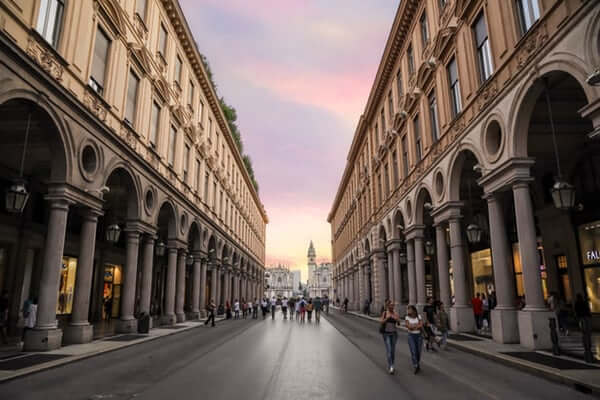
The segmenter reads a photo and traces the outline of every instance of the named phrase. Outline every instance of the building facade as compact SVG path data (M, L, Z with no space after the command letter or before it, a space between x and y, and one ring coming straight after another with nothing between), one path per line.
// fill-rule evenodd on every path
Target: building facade
M316 257L316 251L313 243L311 240L307 254L307 264L309 277L307 283L309 297L322 297L326 295L331 298L332 294L332 263L322 263L317 266Z
M9 292L11 332L15 335L24 300L38 298L37 326L25 334L25 349L47 351L67 343L89 342L102 321L115 317L117 332L135 332L139 314L152 314L154 323L171 324L189 318L198 318L211 298L218 303L238 297L257 297L263 288L266 214L245 167L180 6L176 0L0 0L0 184L4 197L0 217L0 287Z
M600 89L587 82L589 75L600 66L600 3L592 0L405 0L400 3L366 107L355 133L344 174L327 221L331 223L336 291L349 298L354 309L369 299L373 312L379 312L385 299L422 307L429 295L449 305L452 330L473 331L474 321L470 300L475 293L495 294L498 306L492 311L492 336L498 342L519 343L530 348L549 348L547 295L554 292L572 306L577 294L586 295L597 325L600 311L600 264L595 256L600 242L598 195L600 191L598 178L600 143L594 134L600 129ZM520 311L516 306L521 300L526 306Z
M288 298L293 296L293 291L294 275L287 266L278 265L277 267L267 268L265 275L267 283L266 297L271 298L282 298L286 297Z

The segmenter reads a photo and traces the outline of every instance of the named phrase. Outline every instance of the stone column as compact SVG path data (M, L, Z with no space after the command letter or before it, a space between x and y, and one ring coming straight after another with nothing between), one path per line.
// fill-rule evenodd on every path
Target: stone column
M194 255L193 271L192 286L192 304L191 319L196 320L200 317L200 307L201 285L201 255L199 252L195 252Z
M150 314L152 287L152 279L154 255L154 251L155 237L148 235L144 238L143 256L143 260L142 282L140 298L140 313ZM150 318L150 324L152 324L152 318Z
M231 298L230 300L231 294L230 295L231 287L231 274L229 269L230 267L225 265L224 269L223 280L224 280L223 299L223 304L225 305L228 301L231 302Z
M416 286L415 265L415 258L414 241L411 239L406 241L407 249L407 270L409 290L409 304L416 307L417 303L417 290Z
M438 269L438 277L440 289L440 299L444 304L447 309L452 306L449 276L449 261L445 230L443 225L439 224L435 225L436 235L436 249Z
M42 351L60 348L62 340L62 331L57 329L56 312L58 296L59 281L66 231L69 203L66 199L59 199L49 198L49 217L39 291L37 320L35 329L26 331L24 348L28 351Z
M400 263L400 246L397 242L392 249L392 262L391 264L394 271L393 279L394 293L394 298L396 306L402 303L403 294L401 280L401 272L402 274ZM397 307L397 313L401 310Z
M506 233L504 216L501 203L495 194L491 194L486 197L488 208L492 258L496 293L497 305L491 312L493 330L492 335L495 341L502 343L518 343L519 339L516 307L514 306L516 297L515 280L511 257L510 249Z
M451 248L451 253L453 264L453 277L455 296L455 303L450 312L450 320L452 330L458 332L472 332L475 328L474 316L472 308L469 304L467 286L465 248L462 231L460 216L452 216L449 221Z
M373 307L371 309L374 313L379 314L384 303L386 295L386 286L385 277L384 264L386 257L385 252L380 251L375 254L375 279L374 288L375 294L373 303Z
M162 324L168 325L172 325L176 323L175 308L176 276L177 278L177 257L178 249L175 247L169 247L168 249L167 280L166 284L165 299L164 313L161 319Z
M176 318L177 322L181 322L185 321L185 314L184 310L185 298L185 285L186 263L186 258L187 254L185 250L181 249L178 254L177 266L176 283L176 303L175 308Z
M360 281L360 269L358 263L355 268L354 276L355 290L355 310L360 311L361 307ZM331 289L329 289L328 292L328 296L331 300Z
M417 302L417 308L420 314L421 313L426 304L425 274L424 249L424 244L423 240L422 231L418 235L414 237L415 263L415 276L416 280Z
M359 304L358 305L358 311L362 311L365 301L366 297L367 298L366 294L365 277L364 279L366 265L359 263L358 272L358 295L359 293L358 300ZM334 302L335 298L329 300Z
M65 343L72 344L87 343L92 341L93 335L93 327L89 322L88 317L93 270L95 245L96 245L96 232L98 217L102 212L91 209L87 209L82 216L82 223L80 235L79 252L79 258L77 268L73 305L70 323L64 333L64 339Z
M218 306L219 302L218 295L217 291L218 283L217 284L218 278L218 273L217 266L215 265L211 265L211 298L210 300L214 301L217 306Z
M391 247L387 252L387 257L388 283L387 281L388 287L388 297L391 301L396 302L396 296L394 288L394 276L396 272L394 269L393 258Z
M199 307L200 317L203 318L206 316L206 293L207 271L207 264L206 260L199 259L201 263L200 282L200 290Z
M528 182L518 182L512 186L514 199L519 248L523 274L523 282L525 293L525 308L518 315L519 333L521 345L531 349L550 348L551 342L548 326L548 318L554 315L546 308L542 290L540 271L540 262L538 254L534 218Z
M121 314L116 326L116 331L120 333L129 333L137 331L137 320L134 316L135 296L137 276L137 270L139 247L139 241L140 233L134 230L126 230L126 257L125 270L122 288L121 301Z

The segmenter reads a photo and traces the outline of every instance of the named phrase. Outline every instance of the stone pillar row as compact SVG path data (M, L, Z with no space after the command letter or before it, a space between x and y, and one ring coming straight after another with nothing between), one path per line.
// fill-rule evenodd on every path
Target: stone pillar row
M78 262L71 319L64 332L58 328L56 317L57 299L69 208L72 202L60 196L46 196L49 206L49 216L39 290L37 320L36 327L25 332L25 349L29 351L42 351L60 348L64 338L65 343L87 343L93 339L93 327L89 322L89 307L94 265L94 258L98 217L103 214L101 210L88 208L82 214ZM116 323L116 332L127 333L137 331L137 320L134 316L138 265L141 269L141 281L139 287L139 312L150 314L152 276L155 245L156 238L152 235L142 235L137 227L128 225L123 231L126 245L121 297L121 314ZM187 251L179 248L175 243L170 243L167 252L167 283L164 308L161 323L168 324L184 321L186 257ZM193 253L194 258L192 284L193 290L191 318L197 318L205 315L206 300L207 265L198 251ZM233 287L225 284L226 295L258 297L259 285L250 281L247 276L237 273ZM213 297L218 293L218 269L213 267L211 292ZM231 271L225 270L226 277L231 278Z

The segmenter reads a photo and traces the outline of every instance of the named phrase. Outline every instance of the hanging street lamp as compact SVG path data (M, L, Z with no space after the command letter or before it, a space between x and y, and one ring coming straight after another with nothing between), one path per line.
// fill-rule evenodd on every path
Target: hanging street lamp
M435 251L435 249L433 243L429 240L428 239L425 243L425 252L427 256L431 256L434 255Z
M31 119L31 110L30 108L28 115L24 140L24 144L19 172L19 179L14 182L6 191L5 196L5 206L7 211L11 213L22 213L29 197L29 194L26 188L24 178L23 180L24 165L28 142Z
M544 81L545 91L545 97L548 109L548 113L550 121L551 131L553 144L553 148L557 166L557 176L555 179L555 183L551 189L551 193L554 205L557 209L566 210L573 209L575 202L575 187L563 179L560 165L560 161L558 151L558 147L554 122L552 111L551 102L547 77Z
M186 265L189 266L193 265L194 261L194 258L192 254L188 254L186 258Z
M468 241L471 244L475 244L480 243L482 235L482 230L479 226L478 224L473 223L469 225L468 225L466 229L466 233Z
M116 223L114 223L107 226L105 234L106 238L106 241L113 244L117 243L119 240L121 229Z
M156 244L155 249L155 254L160 257L164 256L166 248L166 246L164 242L162 241L160 241Z

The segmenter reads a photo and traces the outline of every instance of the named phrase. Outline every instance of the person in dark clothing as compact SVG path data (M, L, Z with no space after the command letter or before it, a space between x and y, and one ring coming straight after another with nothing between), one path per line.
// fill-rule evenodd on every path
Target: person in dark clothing
M204 325L208 325L209 322L212 322L212 327L215 327L215 316L216 306L214 300L211 300L207 306L206 307L208 313L208 317Z
M346 312L348 311L349 298L348 300L347 296L344 300L343 305L343 311Z
M580 327L583 331L589 323L589 321L591 318L591 311L588 303L580 292L576 296L576 300L574 305L575 313L576 318Z

